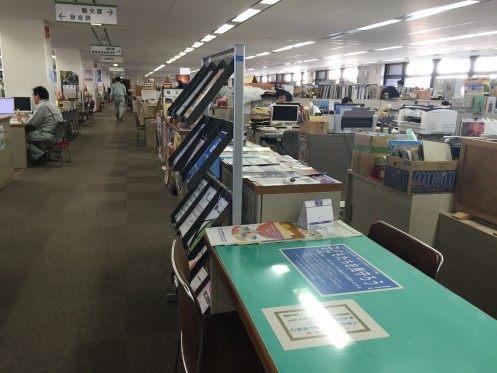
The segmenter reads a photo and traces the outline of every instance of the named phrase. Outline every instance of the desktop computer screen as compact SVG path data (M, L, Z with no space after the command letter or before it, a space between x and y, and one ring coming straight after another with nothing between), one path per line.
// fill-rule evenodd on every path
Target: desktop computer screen
M31 97L13 97L15 110L20 110L18 111L26 113L30 113L34 110L32 110Z
M0 115L10 115L14 114L14 99L12 98L0 98Z
M351 108L356 107L364 107L364 104L348 104L334 103L334 113L335 115L339 115L343 114L343 111L347 110L351 110Z
M298 103L296 104L275 104L272 109L271 121L271 125L286 124L293 124L291 123L297 124L298 122L299 109L300 107Z

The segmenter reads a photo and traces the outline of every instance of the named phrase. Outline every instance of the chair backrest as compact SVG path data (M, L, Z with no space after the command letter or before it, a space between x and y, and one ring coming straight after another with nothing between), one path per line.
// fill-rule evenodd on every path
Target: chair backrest
M64 120L56 123L54 131L55 141L57 142L61 141L64 137L66 129L67 123L67 122L68 121Z
M368 237L380 245L433 279L435 278L443 262L443 257L441 253L428 245L410 235L391 225L380 220L379 222L373 223L369 230Z
M294 158L298 160L299 156L299 135L300 131L296 129L294 130L287 130L283 132L282 139L282 148L285 154L287 154Z
M195 295L186 277L189 273L188 261L184 250L182 246L173 243L172 252L172 263L174 272L178 281L178 317L180 322L181 336L181 345L182 357L185 367L186 372L191 373L196 373L200 371L203 349L203 343L205 332L205 327L202 312Z

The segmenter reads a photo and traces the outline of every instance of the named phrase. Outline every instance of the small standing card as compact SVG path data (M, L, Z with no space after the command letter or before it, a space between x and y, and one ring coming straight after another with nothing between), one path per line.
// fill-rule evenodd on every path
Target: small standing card
M332 206L331 199L321 199L317 200L305 201L301 212L299 216L298 222L300 226L306 229L311 230L328 227L330 227L333 220L333 210Z

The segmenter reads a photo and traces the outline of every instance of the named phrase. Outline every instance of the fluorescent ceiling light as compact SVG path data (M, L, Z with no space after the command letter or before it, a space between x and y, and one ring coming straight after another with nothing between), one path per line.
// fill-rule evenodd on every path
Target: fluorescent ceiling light
M190 47L193 48L197 48L205 44L201 42L197 42L195 43Z
M261 3L259 4L265 4L272 5L280 1L281 0L263 0L259 2Z
M216 38L217 36L209 34L210 35L206 35L202 40L201 38L201 42L208 42Z
M261 12L261 10L259 10L250 8L245 11L232 20L231 22L243 22Z
M305 42L299 43L293 45L294 48L296 48L307 45L315 43L315 41L309 41Z
M263 56L268 55L272 52L266 52L268 51L264 52L263 52L256 55L257 56Z
M372 29L385 26L388 25L402 21L399 19L393 19L389 20L378 23L363 27L357 29L363 31Z
M92 26L102 26L102 24L100 23L91 23Z
M302 61L305 62L303 63L310 62L320 60L317 58L313 58L315 59L310 59Z
M119 65L115 63L114 62L113 66L116 67Z
M405 20L409 21L418 19L430 16L444 12L450 10L475 4L479 3L481 1L467 0L469 1L464 1L448 5L425 9L407 15L408 18Z
M287 63L283 64L285 65L291 65L291 63L289 62ZM497 48L496 47L496 49L497 49Z
M345 54L343 55L346 56L350 56L357 55L361 54L368 53L368 51L361 51L357 52L353 52Z
M392 46L394 47L390 47L382 48L374 49L374 51L383 51L397 49L402 48L402 46Z
M247 71L251 71L256 70L254 68L251 68L247 69Z
M371 64L379 62L377 61L364 61L366 62L361 62L361 64Z
M236 26L234 25L228 24L224 24L215 31L213 32L217 34L222 34L226 32Z
M402 58L395 58L391 59L385 59L381 61L387 62L400 61L404 59Z
M261 68L266 69L267 69L267 66L264 66Z
M289 46L284 47L277 49L273 50L273 52L278 52L288 50L293 48L293 46L291 45Z
M182 52L187 53L191 52L195 49L191 47L187 48Z
M177 55L181 57L183 56L187 54L188 53L182 52Z
M335 55L331 56L325 57L325 59L329 59L338 58L342 57L342 55Z
M249 56L245 58L247 60L252 59L257 57L254 55L250 56Z
M491 32L486 32L474 34L470 34L462 35L451 37L436 39L412 43L411 45L422 45L439 43L444 42L457 40L466 39L477 37L481 37L493 35L497 34L497 31L489 31Z
M165 65L161 65L159 66L155 69L153 71L155 72L163 68Z
M52 55L52 58L55 59L57 57L54 55Z

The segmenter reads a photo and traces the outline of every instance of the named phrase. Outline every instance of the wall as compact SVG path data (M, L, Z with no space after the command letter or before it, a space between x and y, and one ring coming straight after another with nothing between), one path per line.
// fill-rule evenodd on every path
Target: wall
M3 19L0 23L0 42L2 46L2 58L4 74L5 92L6 96L27 96L31 95L33 87L40 85L45 87L49 92L51 101L55 101L56 93L52 57L52 47L51 38L45 36L45 28L46 24L42 21L30 20L25 20Z

